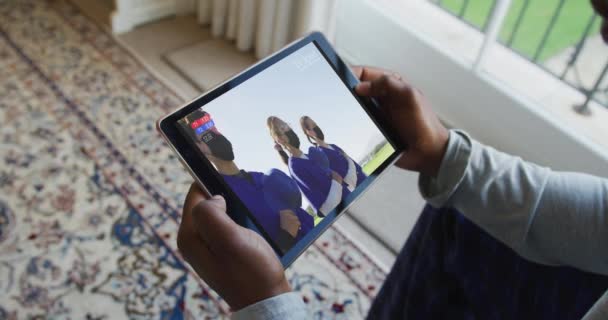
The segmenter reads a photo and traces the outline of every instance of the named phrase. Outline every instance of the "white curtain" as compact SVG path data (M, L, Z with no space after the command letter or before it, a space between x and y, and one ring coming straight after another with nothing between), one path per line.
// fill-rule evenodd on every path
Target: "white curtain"
M237 48L242 51L254 50L257 58L262 58L284 46L293 39L313 30L317 30L330 33L332 29L331 23L336 0L197 0L196 7L199 24L210 25L213 36L234 40Z

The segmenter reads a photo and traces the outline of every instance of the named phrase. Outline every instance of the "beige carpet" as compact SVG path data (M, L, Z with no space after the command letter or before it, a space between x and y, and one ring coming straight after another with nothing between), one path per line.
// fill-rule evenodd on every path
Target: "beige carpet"
M214 319L227 318L229 313L225 304L206 284L198 279L180 257L175 240L184 196L191 179L154 129L155 120L184 101L72 4L65 1L20 0L0 2L0 195L0 314L9 319ZM317 319L361 319L365 314L386 273L362 250L337 228L330 228L287 272L292 287L299 292Z

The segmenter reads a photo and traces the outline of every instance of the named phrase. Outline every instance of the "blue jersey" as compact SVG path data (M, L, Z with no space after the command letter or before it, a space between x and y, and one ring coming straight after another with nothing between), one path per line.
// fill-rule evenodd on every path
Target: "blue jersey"
M299 206L295 207L293 189L291 194L285 192L293 180L283 173L283 176L287 179L281 179L279 174L275 172L268 175L258 172L246 172L242 171L239 175L223 175L225 181L240 199L251 213L255 216L256 220L270 237L277 243L281 231L279 210L290 209L294 211L300 220L301 226L300 230L295 240L298 240L314 226L313 219L307 212L301 209L301 198ZM296 196L301 197L299 190L295 189Z
M327 198L332 184L332 171L329 167L329 161L326 155L316 148L311 147L307 155L308 159L304 158L300 158L290 157L288 164L291 176L295 179L299 188L306 197L317 213ZM348 188L342 187L342 199L349 194Z
M349 159L342 149L335 145L331 144L331 148L327 148L319 146L315 148L317 149L325 154L329 161L329 165L330 169L336 172L342 177L346 177L348 173L349 168L348 161ZM354 170L356 170L356 186L359 186L367 177L358 163L351 159L354 164Z
M314 227L314 220L312 216L302 208L302 194L296 182L290 177L282 171L277 169L272 169L264 178L265 199L272 209L278 212L285 210L290 210L294 212L300 221L300 229L296 237L296 241L300 240L305 235Z
M261 228L276 242L280 231L280 219L278 211L272 209L265 200L263 182L263 174L258 172L253 172L243 173L236 175L222 175L226 182L247 208L253 214Z

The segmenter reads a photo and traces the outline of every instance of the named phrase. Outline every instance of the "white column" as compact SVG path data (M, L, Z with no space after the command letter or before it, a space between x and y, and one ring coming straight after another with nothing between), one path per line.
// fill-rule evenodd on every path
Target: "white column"
M227 20L228 2L225 0L213 0L212 11L212 21L211 26L212 26L211 30L214 37L221 37L225 35L226 26Z
M236 39L237 28L238 24L239 12L238 14L239 6L239 0L229 0L228 13L228 22L226 36L227 39L232 40Z
M297 2L296 14L294 30L293 34L294 38L302 36L312 31L316 31L327 32L329 24L329 19L331 15L331 10L334 5L334 0L301 0Z
M331 14L331 9L333 6L333 1L329 0L312 0L310 28L309 32L310 31L320 31L326 33L329 26L329 21Z
M327 26L325 32L325 34L330 43L334 45L336 44L336 39L337 11L340 5L348 5L348 1L332 0L328 0L330 3L327 14Z
M186 15L191 13L195 11L195 0L174 0L175 2L175 14L179 16L180 15Z
M239 21L237 31L237 36L236 43L237 49L243 51L247 51L252 49L255 37L255 31L257 11L256 12L257 5L257 1L253 0L240 0L239 7Z
M293 5L293 0L280 0L278 2L275 14L275 19L273 39L272 47L271 51L274 52L286 45L289 41L289 38L291 30L291 26Z
M286 1L284 0L260 0L258 11L258 20L256 34L255 54L258 59L267 56L271 51L273 42L275 26L275 14L277 6L277 1Z
M508 13L509 8L512 0L496 0L498 1L492 14L490 18L491 19L488 25L484 39L475 62L473 64L473 71L477 73L481 70L484 61L486 57L496 43L499 32L505 18Z
M111 19L112 31L116 34L131 31L139 21L135 13L137 11L133 1L125 0L115 0L115 9L111 15Z
M203 25L209 25L211 22L211 14L212 0L198 0L198 4L197 8L198 14L197 13L198 22Z

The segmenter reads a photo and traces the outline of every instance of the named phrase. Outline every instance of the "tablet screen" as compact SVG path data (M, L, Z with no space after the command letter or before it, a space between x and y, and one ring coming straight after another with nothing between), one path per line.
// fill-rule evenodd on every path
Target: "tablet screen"
M310 43L179 120L179 124L186 137L215 168L226 184L250 211L251 217L283 254L295 245L315 228L324 225L324 220L336 218L336 208L343 208L348 200L365 188L368 177L396 151L318 49L314 43Z

